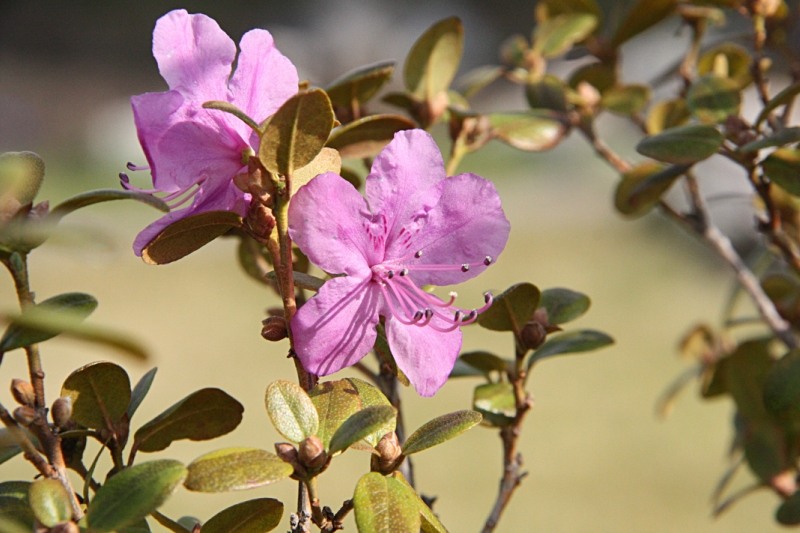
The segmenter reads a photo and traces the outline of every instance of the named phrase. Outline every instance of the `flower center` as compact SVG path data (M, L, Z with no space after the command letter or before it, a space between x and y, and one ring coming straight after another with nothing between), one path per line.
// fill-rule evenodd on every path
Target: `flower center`
M477 320L478 315L488 309L494 300L490 292L484 293L484 305L480 308L468 310L454 305L458 293L451 292L449 300L444 301L418 287L409 277L411 271L448 271L459 270L466 273L473 267L490 265L493 261L490 256L486 256L483 261L458 265L434 264L423 264L413 261L405 262L401 260L385 262L371 267L372 275L371 281L377 284L394 318L407 325L428 326L438 331L448 332ZM422 252L418 251L413 256L416 261L422 257Z

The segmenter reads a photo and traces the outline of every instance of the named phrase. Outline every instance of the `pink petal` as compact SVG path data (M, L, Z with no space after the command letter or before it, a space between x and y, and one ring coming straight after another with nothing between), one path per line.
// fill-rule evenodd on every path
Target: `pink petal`
M240 43L241 52L238 58L236 70L230 81L231 102L259 123L273 114L287 100L298 91L298 76L295 66L275 47L273 39L269 32L257 29L246 32Z
M291 323L295 350L305 369L317 375L328 375L358 362L374 345L376 336L378 293L368 279L351 276L333 278L326 282L318 293L300 308Z
M362 279L370 275L369 266L375 263L370 259L377 254L383 254L382 242L371 241L369 231L371 220L364 199L351 184L336 174L328 173L316 177L298 190L291 200L289 210L289 235L311 261L327 272L334 274L344 273L358 276Z
M209 100L227 100L227 83L236 51L235 44L213 19L201 14L190 15L184 10L175 10L166 14L157 21L153 37L153 54L158 63L160 72L171 89L177 90L199 104Z
M423 252L419 263L454 266L453 270L422 270L413 272L413 278L417 284L448 285L462 282L475 276L484 270L483 260L488 256L494 261L505 247L510 231L510 224L505 216L497 191L492 183L474 174L461 174L440 182L428 193L433 197L438 196L438 202L429 210L423 223L413 221L406 223L415 233L409 242L395 241L389 244L386 254L389 258L406 257L418 250ZM467 272L462 272L457 266L466 263L473 264Z
M441 152L432 137L425 130L415 129L397 132L393 139L374 160L371 171L366 180L366 197L372 212L386 217L388 228L388 239L393 241L404 223L424 212L431 200L435 201L437 197L431 197L429 192L431 188L446 177Z
M439 332L428 326L406 325L391 317L386 317L387 340L399 369L405 374L420 396L433 396L448 378L460 351L462 342L462 334L459 328L449 332ZM442 319L434 318L443 327L448 325Z

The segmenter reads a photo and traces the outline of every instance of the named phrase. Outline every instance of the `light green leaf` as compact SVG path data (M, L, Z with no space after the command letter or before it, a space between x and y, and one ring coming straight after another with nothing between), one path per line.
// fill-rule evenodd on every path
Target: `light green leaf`
M404 67L404 78L406 89L415 97L421 100L429 102L433 101L439 94L447 91L457 71L463 52L463 27L461 21L455 17L450 17L436 23L425 31L413 45L406 59Z
M270 384L267 388L265 398L266 409L270 419L278 432L285 438L293 442L299 442L317 433L319 429L319 418L315 406L308 394L297 384L283 380L278 380Z
M361 477L357 484L353 499L356 523L359 531L373 533L418 532L421 525L420 511L416 500L402 482L390 476L384 476L376 472L371 472Z
M347 418L332 436L330 442L329 454L332 455L345 450L352 445L377 431L396 419L396 410L390 405L378 405L364 408Z
M490 308L478 316L478 323L484 328L497 331L513 331L518 335L527 322L532 318L533 314L539 303L540 292L537 287L529 283L520 283L512 286L495 298Z
M98 304L96 299L90 295L76 292L57 295L47 299L34 306L28 308L14 318L0 340L0 353L42 342L78 325L95 310Z
M47 527L53 527L63 522L71 521L72 515L71 496L64 486L59 480L44 478L37 480L30 484L28 492L28 502L37 520Z
M602 332L593 330L578 330L561 334L549 339L531 355L528 361L528 370L537 362L543 359L557 355L584 352L596 350L613 344L613 339L608 335Z
M274 498L260 498L238 503L216 514L202 525L202 533L265 533L274 529L279 526L283 513L284 504Z
M245 490L273 483L289 477L293 472L293 467L274 454L265 450L250 448L228 448L208 453L194 460L188 467L188 475L184 482L184 486L189 490L210 493Z
M483 415L475 411L464 410L440 416L426 423L409 436L402 446L403 455L410 455L440 444L456 437L465 431L480 423Z
M546 20L537 25L533 37L533 50L546 58L552 58L557 57L567 52L577 43L583 40L591 34L597 26L598 20L594 15L587 13L579 13L575 12L562 14Z
M371 115L334 129L325 146L338 150L342 158L366 158L376 156L392 139L397 131L416 128L416 123L400 115Z
M708 158L716 154L724 141L724 137L718 129L710 125L691 125L672 128L662 131L658 134L646 137L636 146L637 151L641 154L663 162L677 164L692 164Z

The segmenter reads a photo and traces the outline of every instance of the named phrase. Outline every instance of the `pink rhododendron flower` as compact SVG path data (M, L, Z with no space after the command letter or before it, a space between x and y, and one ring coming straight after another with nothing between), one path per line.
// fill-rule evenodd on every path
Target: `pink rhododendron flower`
M150 192L165 193L173 208L172 212L145 228L134 241L134 249L138 256L147 244L168 225L186 216L213 210L225 210L245 214L251 196L234 186L233 177L247 169L248 156L258 150L258 138L251 128L230 113L202 108L203 103L213 100L230 102L258 123L272 114L298 90L298 75L292 63L278 51L269 32L258 29L247 32L241 39L238 58L235 44L213 19L201 14L190 15L184 10L175 10L161 17L156 24L153 37L153 53L162 76L168 84L169 91L141 94L132 98L135 125L152 174L154 188ZM122 174L123 187L133 188ZM130 170L146 168L129 165ZM235 58L236 70L230 75ZM175 210L188 202L190 206Z
M510 227L493 184L475 174L461 174L447 179L439 149L432 138L421 129L399 132L375 160L366 182L366 199L349 183L335 173L322 174L297 191L289 207L290 236L310 260L331 274L346 274L326 281L319 292L300 308L291 323L297 354L307 371L324 376L356 363L374 346L379 317L384 317L387 339L398 366L422 396L431 396L446 382L461 348L461 325L474 321L492 302L488 293L483 308L467 310L454 306L455 293L446 302L419 288L423 285L451 285L473 277L490 265L506 245Z

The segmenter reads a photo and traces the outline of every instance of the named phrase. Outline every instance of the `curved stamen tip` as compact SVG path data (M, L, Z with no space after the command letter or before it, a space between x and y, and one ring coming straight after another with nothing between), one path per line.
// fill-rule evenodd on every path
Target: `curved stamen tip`
M126 166L129 170L133 171L137 170L137 166L132 162L128 162L126 165Z
M422 257L423 253L422 250L417 250L419 251L415 252L414 257L418 259Z
M485 304L490 305L492 304L493 300L493 295L492 293L487 291L483 294L484 298Z
M127 184L130 182L130 178L129 177L126 173L120 172L119 175L120 182L123 184Z
M474 321L477 317L479 312L475 309L473 309L464 317L463 321L466 322L470 322Z
M462 317L462 313L460 310L456 310L454 313L453 322L458 322L460 321Z
M489 266L493 262L493 258L492 257L487 255L484 259L483 262L483 263L485 266Z
M392 279L394 276L394 272L393 270L389 270L387 273L387 277L388 279Z
M427 320L430 320L433 316L433 310L429 308L426 308L424 312L424 315Z
M408 268L404 268L400 271L399 275L402 276L407 276L409 272L409 270Z
M470 267L470 265L466 263L461 265L461 271L466 273L467 272L469 271Z
M419 322L423 317L424 316L423 311L419 310L418 310L414 313L413 317L413 321L415 322Z

